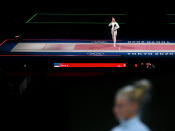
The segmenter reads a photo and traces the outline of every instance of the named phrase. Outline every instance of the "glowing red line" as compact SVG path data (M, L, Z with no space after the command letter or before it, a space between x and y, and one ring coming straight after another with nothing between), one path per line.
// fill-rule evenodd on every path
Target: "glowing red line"
M1 47L7 40L7 39L3 41L0 45Z

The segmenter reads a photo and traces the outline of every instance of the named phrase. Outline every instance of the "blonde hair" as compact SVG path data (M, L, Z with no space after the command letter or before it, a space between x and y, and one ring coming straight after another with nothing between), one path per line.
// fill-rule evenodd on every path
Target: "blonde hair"
M146 80L147 79L143 79L139 81L136 81L133 85L129 85L122 88L117 92L116 97L118 98L120 96L126 96L130 102L138 102L140 104L146 100L144 99L147 99L148 94L147 96L149 89L150 91L151 85L150 81Z
M114 17L112 17L112 20L116 21Z

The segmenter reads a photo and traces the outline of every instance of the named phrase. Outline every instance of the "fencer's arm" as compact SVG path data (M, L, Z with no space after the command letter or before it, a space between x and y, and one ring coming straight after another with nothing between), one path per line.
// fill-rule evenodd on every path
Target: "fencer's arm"
M111 26L113 24L111 23L107 26Z
M116 22L117 29L120 28L119 24Z

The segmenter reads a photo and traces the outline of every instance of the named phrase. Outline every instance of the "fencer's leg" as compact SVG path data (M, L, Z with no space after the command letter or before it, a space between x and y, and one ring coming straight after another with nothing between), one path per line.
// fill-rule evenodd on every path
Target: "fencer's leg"
M111 31L112 39L114 43L114 33L115 32Z
M117 30L115 33L115 42L117 42ZM118 43L118 47L120 51L120 45Z
M114 36L114 44L116 44L116 36Z
M115 36L114 31L111 31L113 43L114 43L114 42L115 38L114 40ZM115 48L115 45L114 46Z
M113 42L115 48L115 41L116 43L115 35L113 35Z
M114 31L114 47L116 47L116 39L117 33L118 32Z
M117 31L115 31L115 42L117 42Z
M112 34L112 39L114 43L114 36Z
M116 47L116 40L114 35L114 47Z

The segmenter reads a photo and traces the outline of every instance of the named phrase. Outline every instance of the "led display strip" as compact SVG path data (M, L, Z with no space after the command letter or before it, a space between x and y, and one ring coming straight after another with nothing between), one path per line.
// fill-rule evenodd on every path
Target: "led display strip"
M167 17L175 17L175 14L169 14L171 13L165 15L169 16ZM173 25L175 24L175 22L168 22L168 24Z
M123 68L121 67L126 67L126 63L54 63L54 67L118 67Z
M34 16L35 18L38 14L39 13L35 13L32 17L27 20L26 23L29 23L33 18L34 20Z
M72 21L59 21L55 22L55 21L50 22L42 21L43 22L36 21L32 21L33 19L40 15L41 16L45 15L46 16L56 16L54 15L59 16L125 16L129 14L67 14L59 13L61 14L55 13L35 13L33 16L28 19L25 23L28 24L110 24L107 22L86 22L74 21L76 22ZM121 22L118 23L121 24L125 24L127 23Z
M92 14L73 14L59 13L39 13L39 15L58 15L58 16L62 15L66 16L64 15L73 16L114 16L119 15L117 16L121 15L119 16L125 16L128 14L98 14L92 13L94 14L90 13Z

